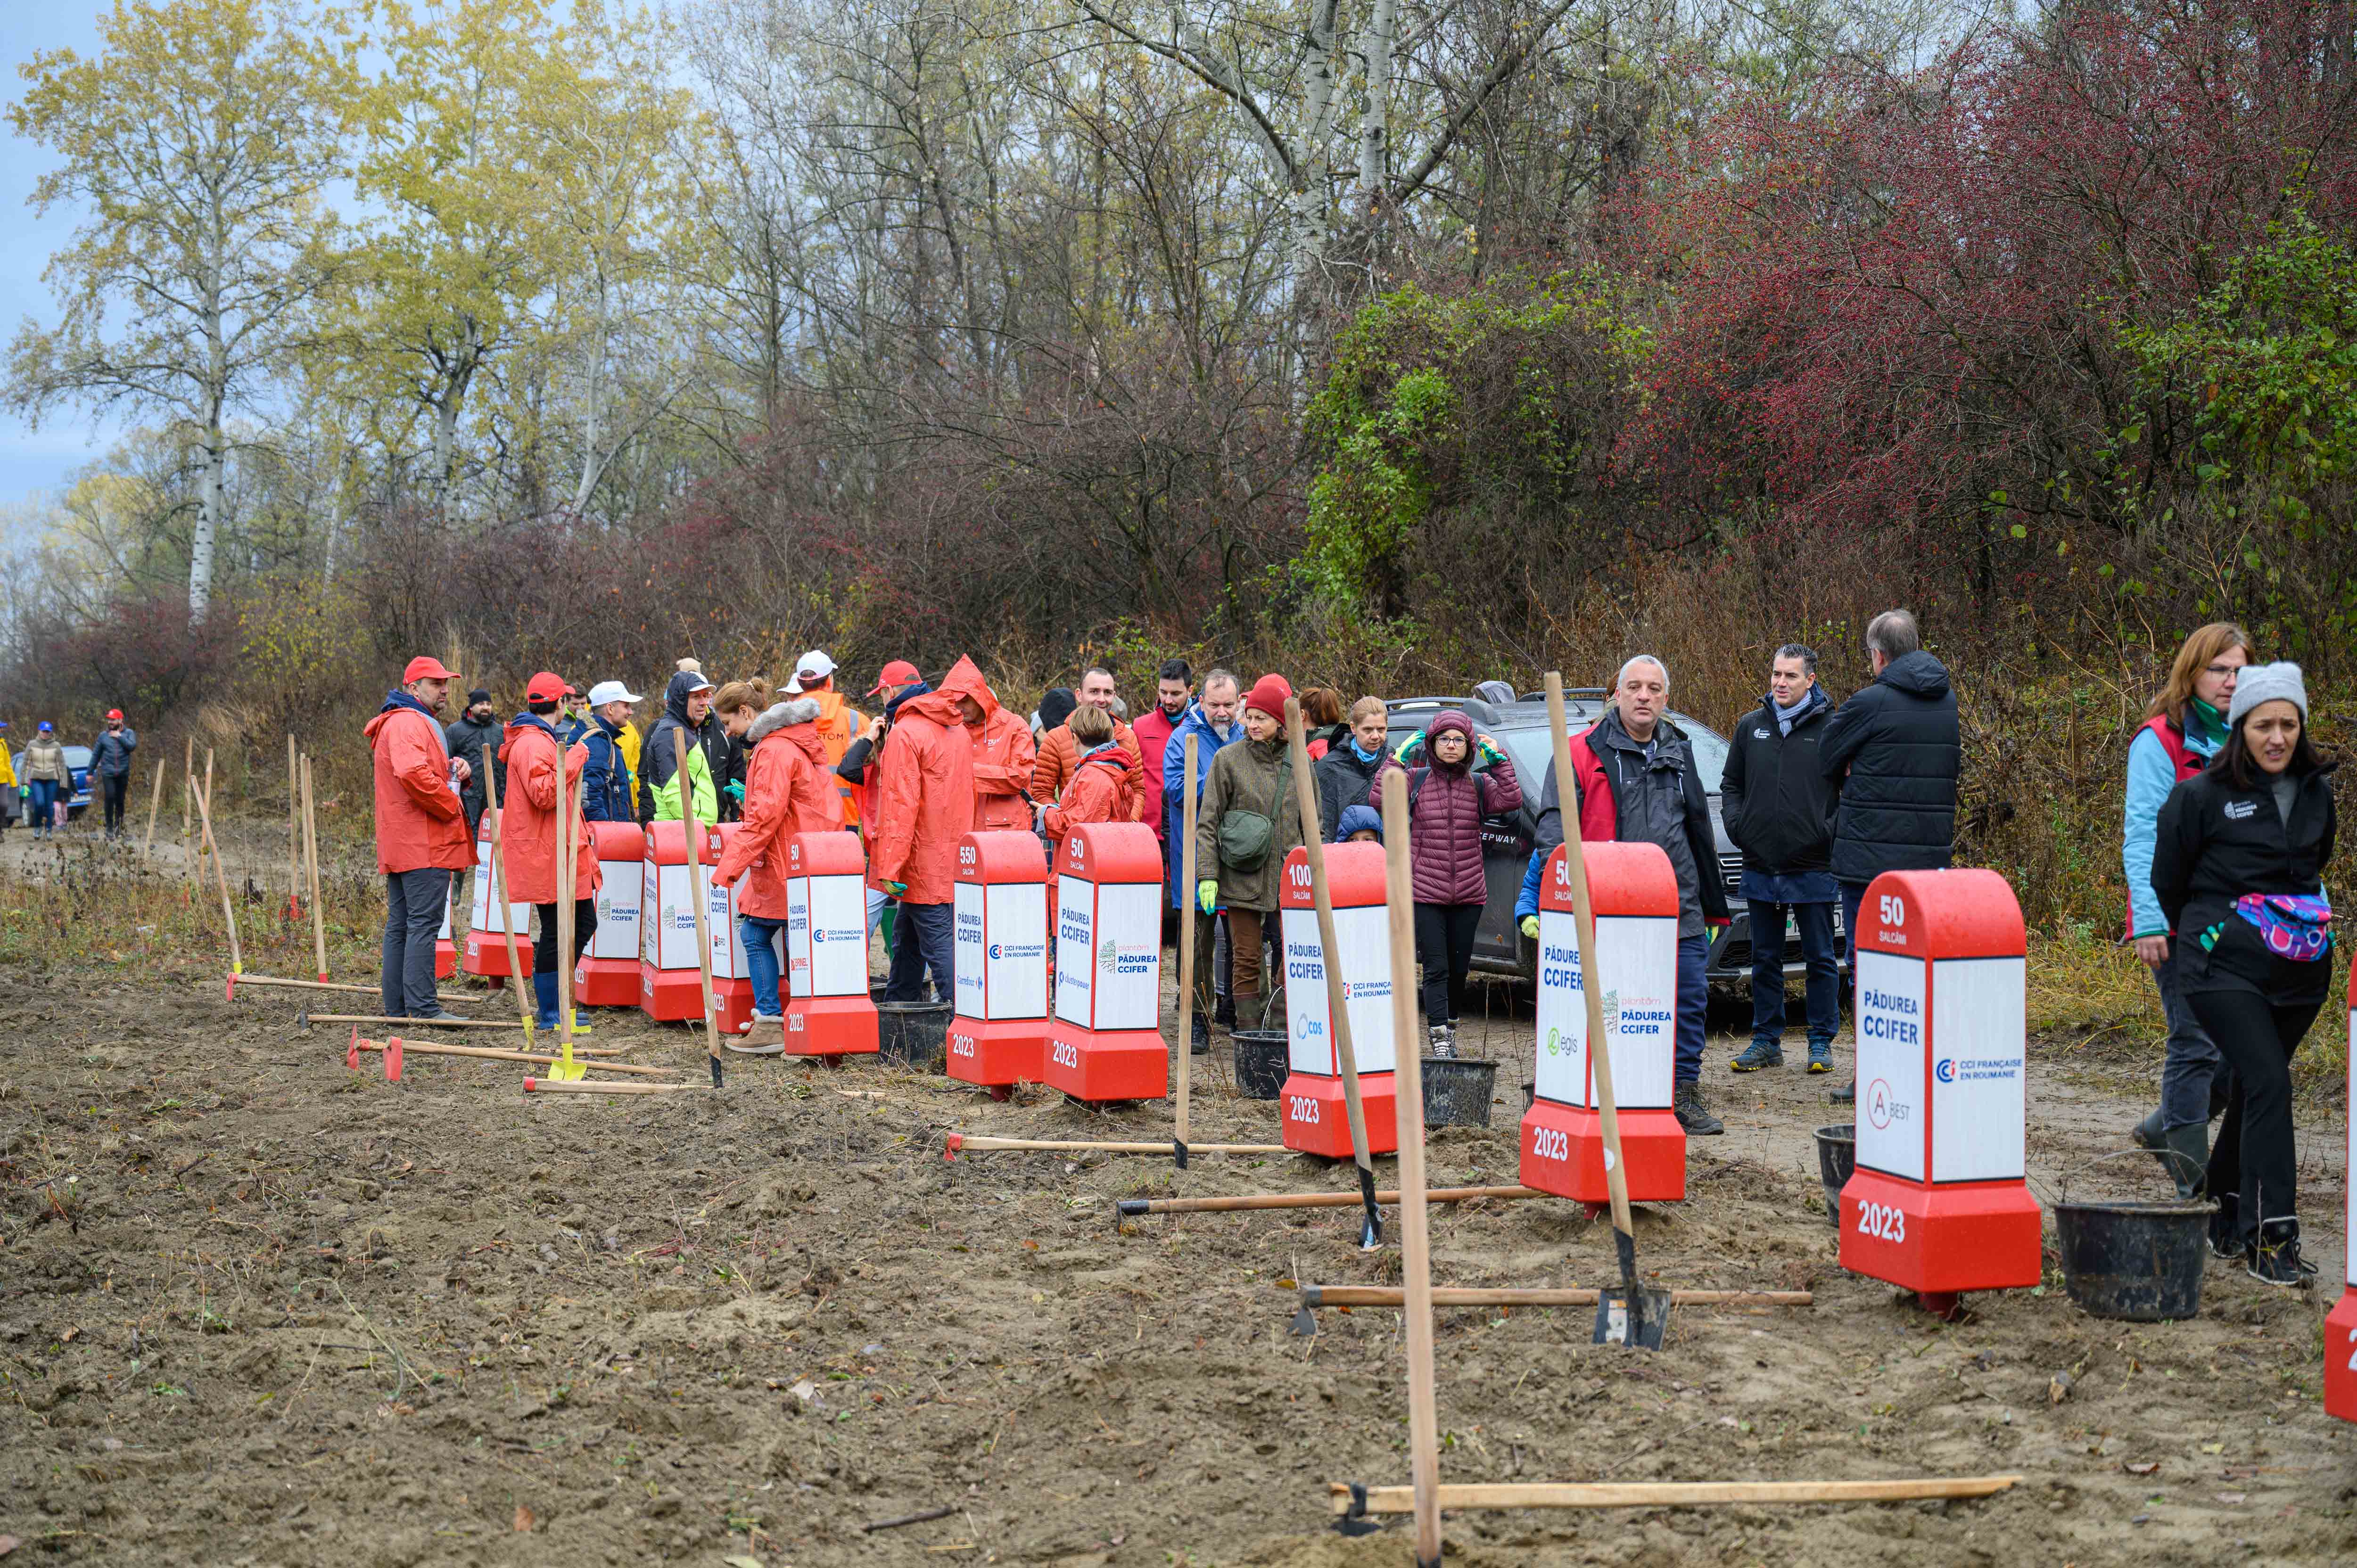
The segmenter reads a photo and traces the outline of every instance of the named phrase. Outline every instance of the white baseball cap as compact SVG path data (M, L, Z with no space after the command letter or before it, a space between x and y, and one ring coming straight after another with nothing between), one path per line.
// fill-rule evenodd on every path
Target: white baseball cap
M786 694L799 694L802 692L802 678L806 675L815 680L825 680L836 672L837 665L828 654L819 649L806 651L797 661L795 677L784 687Z
M644 699L629 691L622 682L609 680L594 684L588 694L587 701L591 707L599 707L615 701L625 701L635 703Z

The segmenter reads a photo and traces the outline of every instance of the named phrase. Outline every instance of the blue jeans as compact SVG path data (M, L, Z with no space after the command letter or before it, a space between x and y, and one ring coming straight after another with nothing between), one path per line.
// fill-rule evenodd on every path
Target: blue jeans
M1832 1042L1839 1023L1839 965L1833 929L1833 905L1823 902L1782 904L1754 899L1749 905L1753 956L1752 989L1754 1041L1774 1046L1781 1044L1787 1007L1784 971L1784 939L1788 911L1797 929L1805 958L1807 1036L1812 1048Z
M39 779L27 782L27 822L39 832L46 833L50 830L55 804L58 795L58 786L55 780Z
M939 1002L945 1005L953 1002L953 906L950 904L920 904L900 900L895 922L895 940L884 1001L918 1002L924 1000L922 982L926 970L931 972Z
M755 1012L767 1016L781 1015L779 952L776 944L778 934L786 929L786 921L745 915L738 916L737 940L744 952L747 972L753 993Z
M427 867L386 874L387 914L382 940L381 970L381 997L385 1015L393 1017L428 1015L439 1011L435 968L435 947L445 914L453 873L447 868Z
M1698 1082L1702 1068L1708 995L1706 936L1682 938L1678 943L1674 1083L1680 1085Z
M1856 936L1858 911L1869 884L1841 881L1839 886L1844 914L1842 950L1846 961L1854 971L1857 957Z
M2172 936L2169 957L2152 971L2161 996L2168 1030L2160 1090L2161 1122L2164 1130L2190 1125L2206 1126L2213 1114L2213 1083L2223 1079L2227 1071L2219 1048L2202 1026L2183 987L2180 946Z

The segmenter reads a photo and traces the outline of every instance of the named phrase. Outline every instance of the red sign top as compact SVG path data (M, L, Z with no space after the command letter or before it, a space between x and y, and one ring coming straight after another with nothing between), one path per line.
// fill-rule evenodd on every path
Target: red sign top
M1383 905L1386 900L1386 863L1383 846L1376 842L1328 843L1324 850L1324 865L1333 906L1336 909ZM1306 849L1297 847L1288 854L1280 887L1280 908L1311 909L1315 904Z
M788 876L834 875L866 875L866 857L857 834L841 831L797 832L787 839L786 868Z
M970 832L959 840L955 869L955 881L984 885L1039 884L1047 879L1045 850L1041 840L1032 832L1017 830Z
M687 861L683 822L677 821L655 821L645 825L643 857L645 861L660 865L685 865Z
M1140 822L1099 822L1076 825L1068 835L1054 869L1059 875L1068 875L1100 884L1161 883L1164 875L1159 845L1151 829Z
M644 858L645 832L636 822L593 822L588 824L597 858L602 861L639 861Z
M1597 917L1677 917L1680 909L1675 874L1663 849L1650 843L1583 842L1583 855L1587 880L1594 892ZM1540 886L1540 908L1544 911L1573 913L1576 902L1566 850L1559 844L1550 854ZM1717 867L1705 868L1705 875L1716 875Z
M1871 882L1858 908L1856 939L1858 949L1930 960L2025 956L2025 924L2012 888L2002 875L1986 868L1888 872Z

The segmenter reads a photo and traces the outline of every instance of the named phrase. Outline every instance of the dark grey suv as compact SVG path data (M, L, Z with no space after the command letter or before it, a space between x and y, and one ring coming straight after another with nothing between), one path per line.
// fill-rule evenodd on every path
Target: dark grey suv
M1394 749L1445 708L1460 708L1510 756L1523 787L1526 804L1514 813L1485 819L1483 828L1488 899L1477 933L1474 965L1488 972L1534 975L1535 957L1512 916L1531 852L1541 796L1551 760L1552 743L1544 693L1526 693L1510 703L1463 697L1422 696L1388 700ZM1742 856L1725 833L1718 800L1728 746L1727 739L1692 717L1672 710L1665 715L1688 737L1709 803L1720 871L1727 891L1734 923L1715 937L1708 953L1707 976L1714 986L1748 986L1753 961L1747 907L1738 894ZM1581 734L1602 716L1608 693L1598 688L1566 693L1566 716L1571 735ZM1796 932L1787 931L1784 964L1789 975L1803 972L1803 956Z

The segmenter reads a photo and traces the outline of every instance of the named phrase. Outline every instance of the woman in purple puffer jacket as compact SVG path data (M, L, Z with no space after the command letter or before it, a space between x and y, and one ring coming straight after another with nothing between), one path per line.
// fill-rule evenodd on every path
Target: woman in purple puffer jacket
M1441 711L1419 739L1402 747L1383 771L1402 768L1408 778L1412 881L1416 946L1432 1057L1455 1056L1455 1021L1464 1000L1478 924L1488 897L1480 828L1482 818L1519 810L1523 799L1511 760L1493 744L1477 737L1470 719L1460 710ZM1421 745L1426 766L1405 768L1402 759ZM1371 803L1381 809L1383 780L1379 771L1371 792Z

